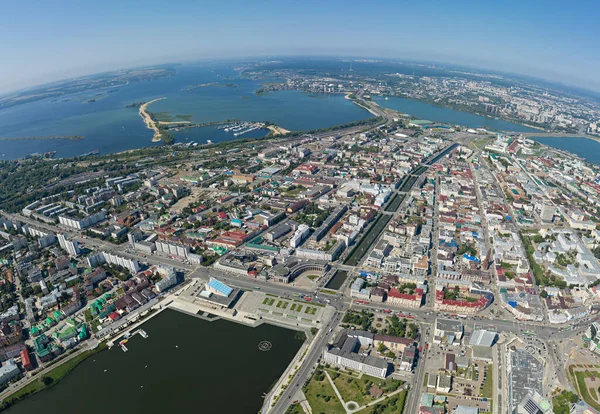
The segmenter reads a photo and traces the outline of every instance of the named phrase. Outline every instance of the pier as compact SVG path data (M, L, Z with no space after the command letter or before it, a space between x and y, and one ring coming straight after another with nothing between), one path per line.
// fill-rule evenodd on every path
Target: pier
M129 332L128 332L123 335L123 339L119 342L119 345L123 351L127 353L128 349L125 344L129 341L131 337L136 336L134 335L139 334L142 338L147 339L149 336L146 331L140 328L131 333ZM114 343L115 342L111 341L107 343L108 348L111 349L114 345Z

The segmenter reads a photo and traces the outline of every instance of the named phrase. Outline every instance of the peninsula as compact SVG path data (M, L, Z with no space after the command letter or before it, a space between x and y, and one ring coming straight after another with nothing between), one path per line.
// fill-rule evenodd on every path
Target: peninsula
M157 142L161 141L162 137L163 137L162 132L159 127L159 122L154 119L151 112L146 109L153 103L166 99L166 97L160 97L162 98L157 98L141 105L139 109L139 113L146 125L148 129L154 130L154 134L152 142Z

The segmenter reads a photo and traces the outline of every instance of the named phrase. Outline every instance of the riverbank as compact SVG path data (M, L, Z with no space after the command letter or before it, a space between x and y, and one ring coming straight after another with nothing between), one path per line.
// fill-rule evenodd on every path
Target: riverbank
M536 140L536 138L547 139L556 139L579 138L592 140L600 143L600 137L595 136L586 134L576 134L546 133L548 134L542 133L524 133L523 136L531 139Z
M151 115L146 109L153 103L166 99L166 97L160 97L162 98L157 98L141 105L139 109L139 113L142 118L148 129L154 130L154 135L151 142L157 142L161 141L162 137L160 129L158 127L159 123L154 120Z
M373 98L376 99L388 99L386 98L407 100L429 105L441 109L445 109L471 115L477 116L491 120L498 121L498 120L543 132L546 131L543 127L526 123L519 119L500 117L496 117L486 113L481 113L468 107L459 107L452 105L442 103L438 101L425 99L420 99L399 95L380 95ZM435 121L443 122L440 120L431 119L433 117L425 117L424 119L429 119ZM469 126L457 123L456 125L465 126ZM520 132L518 131L507 131L505 132Z
M380 116L380 114L375 111L368 106L361 103L354 97L351 96L355 94L353 93L346 93L344 97L345 99L349 100L359 107L366 110L370 113L375 116ZM373 104L378 106L380 107L377 103L373 101Z
M30 379L29 383L16 390L3 399L0 407L0 411L3 411L22 400L38 392L48 389L57 384L68 374L76 368L81 363L89 357L105 349L106 349L106 342L101 342L93 349L86 350L82 349L71 354L47 368L43 370ZM44 378L49 378L47 386L43 380Z
M8 389L0 394L0 398L4 398L0 406L0 411L3 411L16 403L36 393L47 389L55 385L78 366L81 363L91 356L101 351L112 347L116 339L134 330L154 317L167 308L168 304L172 301L172 297L168 296L152 307L151 311L143 316L135 315L136 318L126 329L112 333L102 338L101 341L92 338L84 347L66 356L53 361L50 365L30 378L26 383L22 384L15 390ZM47 386L42 380L46 377L52 378Z
M578 137L559 137L555 136L537 137L528 138L537 142L550 148L560 154L577 159L581 159L593 164L600 165L600 138L591 137L582 135Z

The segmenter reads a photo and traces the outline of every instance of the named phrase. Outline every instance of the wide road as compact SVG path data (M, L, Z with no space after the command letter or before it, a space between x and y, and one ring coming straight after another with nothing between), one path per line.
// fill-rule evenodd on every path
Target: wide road
M363 309L375 312L382 312L386 309L390 309L394 312L400 312L406 315L411 314L414 318L414 322L428 323L433 324L438 317L459 320L463 320L463 324L470 329L474 327L488 329L499 333L506 332L511 332L517 334L522 334L525 332L532 332L541 339L561 340L582 334L587 328L587 323L576 323L568 325L553 326L540 323L512 320L483 318L477 315L472 315L464 319L453 317L446 313L424 308L403 308L381 303L370 303L366 305L353 302L350 307L359 311ZM560 330L566 327L570 329Z
M294 395L302 386L311 374L314 366L321 356L324 348L334 334L335 329L339 323L343 316L344 312L336 312L327 324L319 331L315 342L308 352L300 368L286 389L281 395L274 406L269 411L268 407L263 407L262 413L266 413L267 411L278 414L284 413L293 400L291 399Z

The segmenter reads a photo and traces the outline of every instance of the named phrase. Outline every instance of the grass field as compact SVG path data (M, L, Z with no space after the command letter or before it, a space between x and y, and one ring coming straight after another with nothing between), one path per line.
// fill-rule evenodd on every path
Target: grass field
M360 412L360 413L371 414L375 413L380 414L403 414L404 408L405 403L408 392L404 390L399 393L379 403ZM382 411L378 406L384 407Z
M370 383L381 387L387 393L395 391L402 385L401 381L389 378L384 380L366 375L357 378L354 373L348 374L345 372L337 372L333 370L328 370L341 396L346 402L353 401L357 402L360 407L372 401L369 393Z
M583 400L587 403L593 408L600 411L600 404L593 397L597 397L596 390L590 390L585 384L585 379L593 376L600 377L600 372L596 371L595 373L588 371L587 372L581 371L574 371L572 366L570 366L569 371L575 379L575 383L578 391Z
M289 409L286 410L286 414L304 414L304 412L300 404L298 403L299 404L294 404L287 408Z
M328 380L324 375L320 377L323 380L319 380L318 373L318 369L311 379L307 387L304 388L304 393L312 409L312 412L316 414L320 413L335 414L345 414L345 410L335 394L335 393Z
M486 398L492 398L493 396L493 366L494 365L490 364L486 366L486 377L483 383L482 390L482 396Z
M371 401L368 390L366 394L364 388L366 383L365 381L359 380L343 374L339 374L337 378L330 372L335 385L343 399L347 402L352 401L356 402L360 406L364 405Z

